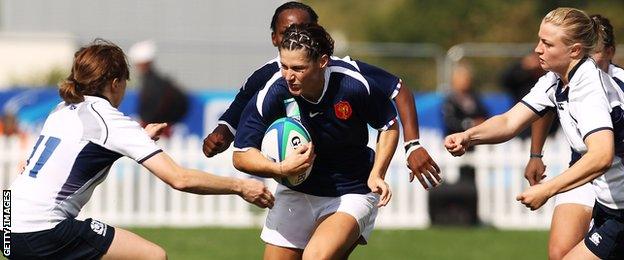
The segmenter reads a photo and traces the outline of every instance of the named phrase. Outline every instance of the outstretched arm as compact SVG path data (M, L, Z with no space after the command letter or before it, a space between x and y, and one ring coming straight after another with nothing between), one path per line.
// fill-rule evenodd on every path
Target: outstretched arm
M511 139L528 126L532 122L540 117L522 103L518 103L508 111L503 114L495 116L474 127L462 132L450 135L445 138L444 144L449 153L455 156L460 156L464 154L467 148L473 145L484 144L490 144L501 143Z
M403 130L404 142L406 150L407 164L410 169L410 182L412 182L415 176L425 189L429 188L424 179L425 177L435 187L441 181L440 172L440 168L427 152L425 148L420 145L418 119L414 98L408 87L403 82L395 99Z
M241 179L219 176L196 170L183 168L173 161L170 156L162 151L146 160L141 164L174 189L186 192L198 194L235 194L241 197L247 201L263 208L267 207L271 208L274 202L274 198L270 191L259 181L251 179Z

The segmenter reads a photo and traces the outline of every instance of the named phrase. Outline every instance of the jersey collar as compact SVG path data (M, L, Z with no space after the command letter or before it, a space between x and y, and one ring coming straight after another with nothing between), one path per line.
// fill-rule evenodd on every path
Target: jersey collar
M568 75L568 85L571 82L572 78L581 65L586 61L587 61L588 57L589 56L585 56L571 69Z
M302 95L301 96L304 100L315 105L320 103L322 101L325 94L328 88L328 85L331 73L331 68L332 67L328 66L325 68L324 75L324 83L323 90L320 97L319 97L317 101L311 101L307 99Z

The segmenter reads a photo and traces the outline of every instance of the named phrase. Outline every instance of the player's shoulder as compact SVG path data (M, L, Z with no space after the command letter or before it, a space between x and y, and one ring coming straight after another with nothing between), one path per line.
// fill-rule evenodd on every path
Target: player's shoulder
M547 73L540 77L533 87L533 89L545 92L553 91L559 82L559 77L553 72L547 72Z
M250 77L269 77L276 73L280 71L279 57L278 59L277 57L268 61L263 65L255 70Z
M622 81L624 81L624 69L620 66L616 64L610 64L609 69L610 72L612 77L614 77Z
M600 75L602 71L598 66L594 60L590 58L586 58L581 60L578 64L573 67L568 74L570 84L577 85L587 85L595 80L599 80Z
M340 80L335 82L340 84L344 87L353 91L366 91L366 93L370 94L370 86L368 81L363 74L359 71L352 69L352 67L339 64L336 64L327 68L330 77L335 76L339 76Z
M259 112L260 111L267 107L271 107L277 104L281 104L283 101L291 96L290 92L288 90L287 83L283 77L275 77L274 81L259 91L256 95L256 106Z
M81 105L83 109L89 109L93 111L99 115L103 120L111 120L118 116L123 116L123 113L116 108L112 106L110 102L106 99L102 97L90 96L85 96L85 101Z
M353 60L348 56L346 56L342 58L335 56L330 56L329 66L340 66L348 68L353 70L360 71L359 64L360 66L359 61Z

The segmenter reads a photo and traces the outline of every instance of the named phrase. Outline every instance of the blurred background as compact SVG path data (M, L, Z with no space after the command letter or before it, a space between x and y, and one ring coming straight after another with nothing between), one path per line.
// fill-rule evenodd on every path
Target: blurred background
M529 154L527 140L520 138L503 145L480 147L464 158L454 160L443 151L441 141L445 134L455 131L452 125L468 126L506 110L528 91L527 84L542 74L531 53L537 41L537 32L542 16L558 6L578 7L590 14L601 14L611 20L617 42L624 33L624 0L593 1L447 0L426 1L394 0L379 1L363 0L321 1L303 1L313 7L319 15L319 23L328 29L336 41L336 56L346 55L381 67L399 76L414 93L418 110L422 142L443 169L447 188L426 192L417 184L408 182L403 151L397 151L388 178L396 195L390 206L381 211L371 245L355 251L353 259L389 258L394 259L458 259L497 259L503 256L512 259L545 258L547 234L552 203L537 212L529 212L514 201L514 196L526 186L522 173ZM201 139L215 127L217 119L228 106L247 76L278 54L270 41L270 21L275 8L286 1L111 0L107 1L37 0L0 0L0 167L0 186L6 189L16 174L17 162L26 157L49 111L58 103L57 84L68 75L74 51L100 37L116 43L129 54L134 43L149 41L147 49L139 50L139 56L150 60L166 82L181 93L186 107L167 139L159 143L186 165L226 175L243 176L232 167L230 150L210 160L201 154ZM216 258L259 258L263 250L258 235L266 212L251 209L233 197L204 198L173 192L131 161L120 160L83 213L116 225L136 227L136 231L159 242L178 259L197 259L220 250ZM552 176L566 168L569 150L563 137L554 130L547 143L544 159ZM133 67L130 87L119 110L140 121L140 73ZM470 118L457 118L452 97L459 91L470 93L484 109ZM248 239L243 249L223 250L241 238ZM615 63L624 62L621 51L616 53ZM203 237L189 242L189 236Z

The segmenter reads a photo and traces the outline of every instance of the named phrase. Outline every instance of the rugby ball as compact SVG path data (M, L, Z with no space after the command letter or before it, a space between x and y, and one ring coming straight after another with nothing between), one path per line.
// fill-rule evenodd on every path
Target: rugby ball
M299 120L287 117L283 117L273 122L266 131L261 144L261 151L264 156L275 162L283 162L290 154L294 153L295 149L301 145L308 144L311 140L310 134ZM295 176L280 178L275 178L276 181L288 187L294 187L304 182L311 172L312 166L307 171Z

